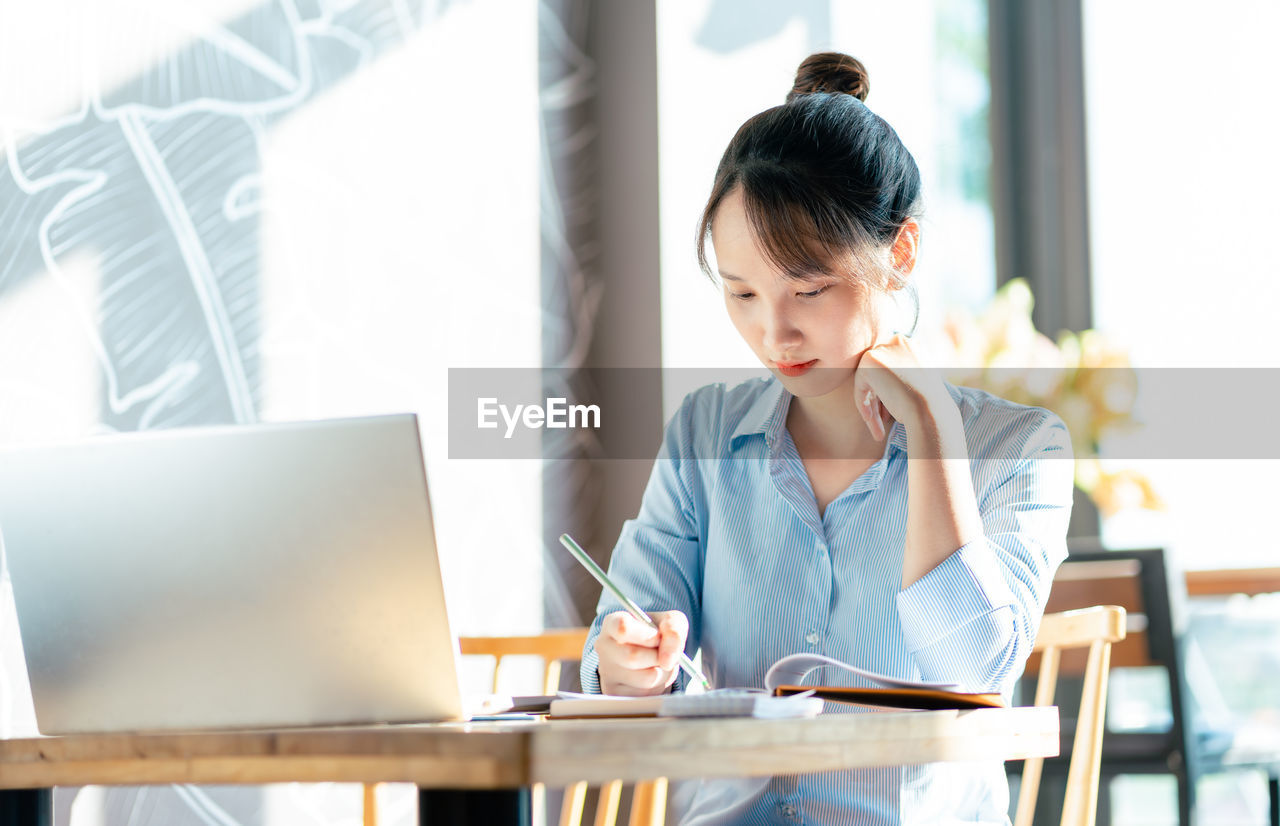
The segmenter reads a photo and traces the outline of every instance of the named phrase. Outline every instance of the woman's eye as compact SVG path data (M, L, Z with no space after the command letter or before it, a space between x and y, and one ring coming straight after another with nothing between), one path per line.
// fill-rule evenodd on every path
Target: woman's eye
M735 293L731 292L730 294L736 299L741 300L747 300L755 296L753 293Z
M809 298L817 297L827 291L830 287L829 284L818 289L807 292L798 293L799 296Z

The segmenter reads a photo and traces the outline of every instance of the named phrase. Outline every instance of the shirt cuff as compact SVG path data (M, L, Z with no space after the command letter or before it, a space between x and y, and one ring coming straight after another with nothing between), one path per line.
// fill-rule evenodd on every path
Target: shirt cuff
M598 657L593 644L584 652L580 665L580 681L583 693L594 694L602 693L599 680L598 667Z
M1010 609L1015 603L1015 597L1001 571L990 542L985 537L962 546L924 576L897 594L897 605L905 646L916 658L923 671L928 671L928 663L920 661L919 655L949 635L980 621L982 625L990 624L994 614Z

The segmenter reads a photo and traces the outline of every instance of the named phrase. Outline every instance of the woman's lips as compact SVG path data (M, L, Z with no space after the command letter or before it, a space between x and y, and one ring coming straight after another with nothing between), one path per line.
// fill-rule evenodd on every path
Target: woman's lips
M791 377L796 377L804 374L817 362L817 358L808 362L787 364L779 362L775 362L776 367L784 376Z

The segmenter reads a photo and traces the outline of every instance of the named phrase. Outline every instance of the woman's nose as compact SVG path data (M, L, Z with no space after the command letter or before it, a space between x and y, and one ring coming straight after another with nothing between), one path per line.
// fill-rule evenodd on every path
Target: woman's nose
M769 313L764 322L764 333L762 342L766 350L778 357L788 354L798 346L803 337L800 329L787 313L774 310Z

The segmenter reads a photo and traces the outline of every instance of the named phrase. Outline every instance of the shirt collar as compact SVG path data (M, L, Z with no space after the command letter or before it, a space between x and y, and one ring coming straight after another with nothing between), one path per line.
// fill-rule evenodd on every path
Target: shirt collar
M772 447L783 429L792 396L777 379L770 377L766 387L750 406L735 428L730 439L730 447L736 447L740 438L761 434L765 436L768 443ZM895 421L891 427L888 440L891 447L907 453L907 435L902 423ZM944 382L949 393L957 405L961 405L963 396L960 390L950 382Z
M900 422L894 421L891 427L889 435L889 443L891 448L896 448L905 454L907 450L907 435L903 426Z
M730 446L735 447L740 439L747 436L761 434L765 436L770 446L775 444L784 427L791 396L777 379L770 377L761 393L748 408L731 435Z

